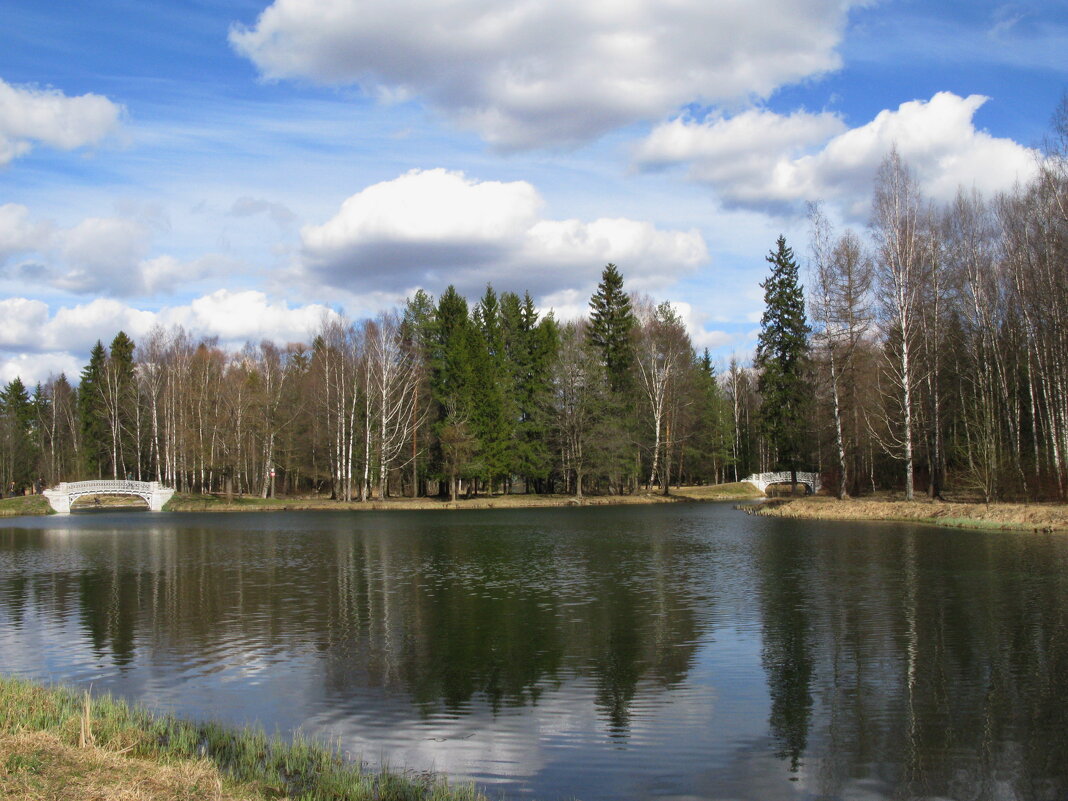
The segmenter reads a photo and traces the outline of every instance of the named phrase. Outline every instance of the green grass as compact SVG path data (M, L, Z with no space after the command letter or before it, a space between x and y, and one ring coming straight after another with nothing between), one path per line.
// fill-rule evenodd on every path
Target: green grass
M1036 526L1021 523L961 517L940 516L936 517L921 518L919 522L925 522L944 527L1002 531L1036 531ZM903 522L913 522L907 520Z
M671 487L672 494L697 500L724 501L763 498L764 494L753 485L747 482L734 482L722 484L699 486Z
M55 513L45 496L33 495L0 499L0 517L8 517L32 515L45 515Z
M177 493L163 506L163 511L203 511L245 509L281 508L290 502L285 499L273 498L263 499L255 496L235 495L229 500L225 495L217 494Z
M86 697L66 688L49 688L19 679L0 678L0 736L44 732L71 746L90 744L104 751L167 765L205 759L213 763L232 785L253 798L290 798L310 801L487 801L473 785L454 785L435 775L369 771L338 752L298 735L288 742L253 729L235 729L215 723L196 723L169 716L159 716L103 694L87 702ZM19 753L7 756L7 770L47 772L50 767Z

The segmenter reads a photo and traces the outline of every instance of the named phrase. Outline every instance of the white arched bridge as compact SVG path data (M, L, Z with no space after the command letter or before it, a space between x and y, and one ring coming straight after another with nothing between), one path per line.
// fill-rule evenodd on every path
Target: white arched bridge
M784 483L791 483L793 479L790 470L785 472L765 473L753 474L742 480L755 486L764 493L769 485ZM822 487L820 474L812 472L796 472L797 483L806 485L812 494L816 494Z
M162 511L162 507L174 494L175 490L164 487L158 482L147 482L127 480L95 480L78 482L62 482L57 487L46 489L44 495L58 515L70 514L72 504L81 497L92 495L124 495L140 497L147 503L151 511Z

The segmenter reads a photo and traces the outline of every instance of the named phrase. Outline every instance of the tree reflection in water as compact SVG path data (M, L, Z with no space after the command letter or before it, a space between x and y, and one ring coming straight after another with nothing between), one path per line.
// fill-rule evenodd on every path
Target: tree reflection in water
M155 532L100 517L56 530L54 522L0 528L0 668L64 679L64 650L91 652L92 670L116 673L109 686L121 689L124 675L175 687L176 697L194 680L211 699L247 696L264 676L275 676L279 709L328 710L331 718L411 732L409 717L427 722L532 720L528 729L500 728L488 736L540 738L579 749L569 776L579 797L672 793L708 797L877 797L1064 798L1068 788L1068 541L1058 537L998 535L893 526L828 526L741 515L722 507L693 505L679 510L588 510L462 515L256 515L172 517ZM521 768L544 776L565 771L558 749ZM627 763L600 756L605 748L621 750ZM569 715L564 733L544 716ZM754 675L767 689L748 696Z

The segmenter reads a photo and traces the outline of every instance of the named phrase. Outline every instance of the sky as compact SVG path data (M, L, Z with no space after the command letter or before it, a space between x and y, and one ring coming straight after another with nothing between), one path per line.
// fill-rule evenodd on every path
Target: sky
M158 325L175 326L236 349L247 341L307 342L326 317L359 319L399 306L419 287L435 295L452 283L473 301L486 290L530 292L541 309L565 320L584 314L606 263L618 265L627 289L676 304L698 348L708 347L719 362L752 354L761 315L765 256L783 233L803 264L807 256L806 202L819 201L836 227L863 231L869 218L873 175L894 146L931 200L948 202L961 187L999 193L1033 176L1052 115L1068 86L1068 3L994 3L981 0L324 0L80 0L61 4L6 0L0 10L0 380L34 384L62 371L75 381L97 339L107 344L121 328L137 342Z

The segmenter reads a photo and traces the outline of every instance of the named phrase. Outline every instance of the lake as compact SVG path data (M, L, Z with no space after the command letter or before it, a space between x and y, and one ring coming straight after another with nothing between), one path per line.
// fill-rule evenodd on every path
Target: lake
M0 520L0 672L111 692L165 712L314 735L373 765L438 772L477 782L492 796L545 799L1063 799L1068 797L1068 536L1007 534L890 524L819 523L747 516L724 504L452 512L111 513Z

